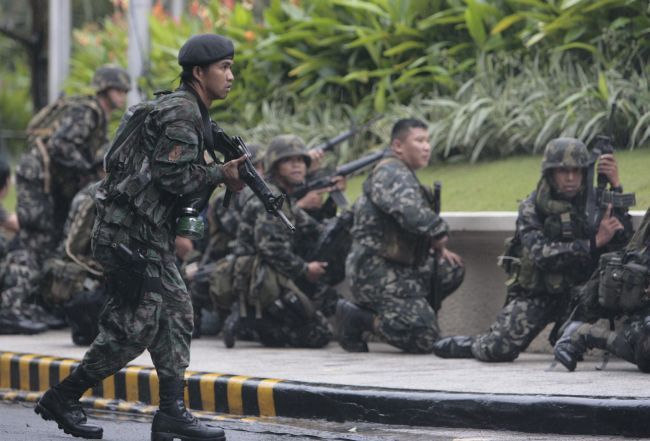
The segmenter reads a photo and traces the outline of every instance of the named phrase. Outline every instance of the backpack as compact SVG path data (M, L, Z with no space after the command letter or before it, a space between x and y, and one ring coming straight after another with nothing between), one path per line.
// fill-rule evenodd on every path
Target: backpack
M82 104L90 107L99 114L103 112L96 101L87 96L81 96L79 97L70 97L66 98L62 97L42 109L30 120L26 129L26 133L30 139L37 138L49 138L57 129L62 116L68 109L74 105Z

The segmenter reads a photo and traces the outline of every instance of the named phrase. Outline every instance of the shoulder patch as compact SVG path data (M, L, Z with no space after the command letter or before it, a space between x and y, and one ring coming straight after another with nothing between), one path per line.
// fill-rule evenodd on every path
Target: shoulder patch
M176 162L177 161L181 158L182 152L182 146L179 145L175 145L168 155L168 160L172 162Z

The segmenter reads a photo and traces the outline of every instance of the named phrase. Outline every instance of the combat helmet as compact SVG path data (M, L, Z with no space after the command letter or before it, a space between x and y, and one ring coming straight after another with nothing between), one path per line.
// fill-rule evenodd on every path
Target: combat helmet
M130 76L127 71L116 65L103 65L96 70L92 80L91 85L95 89L98 94L112 88L125 91L129 91L131 89L130 82Z
M550 141L546 146L541 167L543 173L556 168L585 168L589 166L590 162L590 156L583 142L575 138L557 138Z
M311 158L307 153L304 141L299 137L295 135L279 135L272 139L265 156L265 169L268 173L272 173L273 169L280 160L291 157L298 156L302 157L309 168L311 162Z

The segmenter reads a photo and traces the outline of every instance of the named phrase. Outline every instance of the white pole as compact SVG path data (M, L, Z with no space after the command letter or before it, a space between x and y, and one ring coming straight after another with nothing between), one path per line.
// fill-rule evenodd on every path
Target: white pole
M172 17L176 20L178 20L181 18L183 14L184 2L183 0L172 0L171 7L171 13Z
M128 50L128 70L131 77L131 90L128 95L127 100L129 106L139 103L143 99L137 87L137 80L143 73L143 68L148 61L149 53L149 30L148 19L152 5L152 0L130 0L128 14L129 37Z
M49 6L48 57L48 100L50 103L54 101L58 98L62 91L63 84L69 72L69 67L71 40L71 11L70 0L49 0Z

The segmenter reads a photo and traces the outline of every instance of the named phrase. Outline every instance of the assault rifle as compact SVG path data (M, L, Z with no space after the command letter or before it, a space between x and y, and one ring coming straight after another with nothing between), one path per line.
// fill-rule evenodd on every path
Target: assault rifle
M438 260L440 257L438 251L434 251L432 274L433 279L432 281L429 303L436 313L441 308L442 300L442 292L441 280L439 276L439 267ZM433 192L431 206L436 215L440 215L441 209L441 187L442 185L440 181L434 181Z
M616 109L616 104L614 101L609 118L607 135L598 135L593 149L591 153L590 164L586 178L587 191L586 212L587 220L594 230L597 231L608 205L611 205L613 209L618 208L626 209L636 205L635 193L618 193L611 190L607 190L608 179L606 175L598 172L596 189L593 185L596 163L602 154L614 154L613 137L613 119Z
M337 145L345 141L360 132L365 130L382 117L383 116L379 115L371 119L361 126L359 127L353 128L321 143L309 149L312 150L320 150L324 152L330 151Z
M281 210L284 200L284 194L274 195L263 178L259 175L250 159L250 153L242 138L238 136L230 137L220 128L216 124L212 123L212 134L214 142L214 149L220 152L224 157L225 162L246 156L246 160L239 167L239 177L253 192L262 202L267 212L273 214L279 218L291 232L295 232L295 228ZM228 207L231 197L231 193L227 188L223 203L224 207ZM207 149L214 161L217 161L216 156L213 149Z
M312 191L333 186L335 183L334 178L338 176L347 176L379 161L385 154L385 149L362 157L342 165L331 174L308 182L302 186L297 188L292 192L291 197L297 200L302 198L308 193ZM347 201L344 196L340 191L336 190L329 193L340 208L345 208L347 205Z

